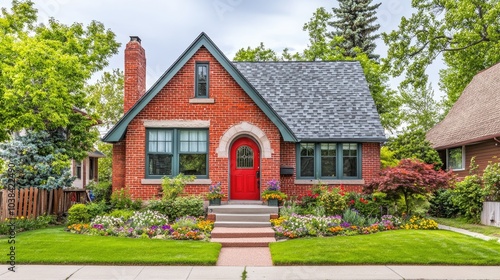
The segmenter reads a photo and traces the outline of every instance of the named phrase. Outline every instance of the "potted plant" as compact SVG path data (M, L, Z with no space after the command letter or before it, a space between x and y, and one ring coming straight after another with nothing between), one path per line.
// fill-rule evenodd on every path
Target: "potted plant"
M267 187L265 191L262 194L262 199L263 199L267 201L269 206L278 206L279 202L287 198L286 194L280 191L280 182L274 179L267 183Z
M206 197L209 201L209 205L221 205L221 200L224 196L224 194L222 192L221 183L219 182L214 184L213 184L209 187L209 191L206 196Z

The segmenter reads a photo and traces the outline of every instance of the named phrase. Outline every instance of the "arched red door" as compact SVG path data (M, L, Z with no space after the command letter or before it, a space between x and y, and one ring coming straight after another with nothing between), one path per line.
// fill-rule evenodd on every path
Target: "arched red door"
M231 147L230 160L230 199L239 200L260 200L260 195L259 185L260 177L260 151L258 146L251 138L244 137L236 140Z

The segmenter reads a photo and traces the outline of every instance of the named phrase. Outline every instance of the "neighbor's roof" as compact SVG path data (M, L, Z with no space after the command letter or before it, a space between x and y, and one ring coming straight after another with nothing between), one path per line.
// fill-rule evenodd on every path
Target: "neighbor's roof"
M265 99L290 128L298 139L302 141L309 140L352 141L385 141L385 135L373 99L371 95L360 63L356 61L338 61L322 62L232 62L236 67L251 84Z
M434 148L439 149L449 148L477 142L495 137L500 136L500 63L499 63L477 74L463 92L445 118L428 132L426 136Z

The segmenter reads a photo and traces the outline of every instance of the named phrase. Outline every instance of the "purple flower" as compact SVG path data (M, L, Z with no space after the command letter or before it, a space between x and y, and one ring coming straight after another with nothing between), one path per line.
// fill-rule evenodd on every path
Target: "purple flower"
M346 228L350 227L351 226L350 223L346 222L342 222L340 225L341 227Z
M158 229L158 226L154 225L152 227L151 225L151 230L156 231L154 230Z
M274 179L270 181L266 184L268 185L267 190L272 191L280 191L280 182Z

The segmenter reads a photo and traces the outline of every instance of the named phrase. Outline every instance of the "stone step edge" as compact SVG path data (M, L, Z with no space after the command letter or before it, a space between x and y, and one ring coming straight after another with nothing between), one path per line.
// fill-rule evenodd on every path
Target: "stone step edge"
M245 238L252 238L265 237L274 238L276 233L272 232L264 232L258 233L260 232L240 233L235 233L225 232L227 233L222 232L220 233L216 232L211 234L212 239L213 238L240 238L238 239Z

